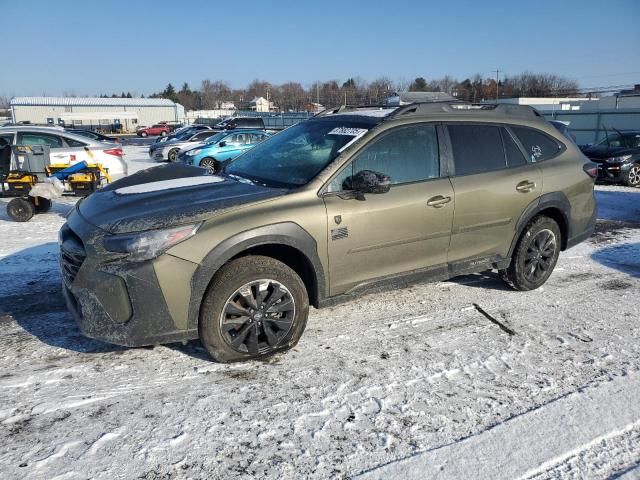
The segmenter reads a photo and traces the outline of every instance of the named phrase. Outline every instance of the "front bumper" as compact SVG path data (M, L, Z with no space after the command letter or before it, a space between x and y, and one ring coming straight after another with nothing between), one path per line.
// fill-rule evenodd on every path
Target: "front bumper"
M80 223L78 214L72 214L61 230L60 263L63 282L63 292L67 306L83 334L91 338L119 345L131 347L167 343L198 338L198 331L178 328L171 316L151 261L137 263L111 260L104 262L89 243L85 244L82 239L89 227Z

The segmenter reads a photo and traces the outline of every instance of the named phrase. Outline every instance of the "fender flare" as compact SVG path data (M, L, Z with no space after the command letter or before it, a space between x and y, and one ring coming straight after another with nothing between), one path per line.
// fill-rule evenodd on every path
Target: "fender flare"
M197 268L191 280L191 294L189 303L188 322L188 329L197 329L198 325L200 308L206 291L213 277L222 266L232 258L252 247L271 244L284 245L296 249L306 258L313 268L315 275L315 287L317 295L316 303L326 296L326 283L324 270L318 254L316 240L298 224L291 222L284 222L260 227L242 232L228 238L220 243L207 254ZM310 298L311 303L314 304L314 299Z
M553 208L559 211L562 217L566 227L566 234L562 241L564 251L567 240L570 236L570 228L571 206L569 200L563 192L550 192L539 197L528 205L520 216L516 224L515 230L515 234L512 240L508 255L509 260L511 258L518 242L524 230L530 221L540 212L549 208Z

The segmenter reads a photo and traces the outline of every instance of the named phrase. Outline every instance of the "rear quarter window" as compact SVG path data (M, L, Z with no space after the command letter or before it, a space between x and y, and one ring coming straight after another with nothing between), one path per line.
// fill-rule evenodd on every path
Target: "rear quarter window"
M83 147L89 145L86 143L84 143L80 141L66 137L63 137L66 144L70 147Z
M511 129L520 141L532 162L538 162L547 160L554 157L559 154L563 147L559 142L543 132L530 128L512 126Z
M500 127L490 125L468 124L449 124L448 129L453 153L456 176L475 174L499 170L507 168Z

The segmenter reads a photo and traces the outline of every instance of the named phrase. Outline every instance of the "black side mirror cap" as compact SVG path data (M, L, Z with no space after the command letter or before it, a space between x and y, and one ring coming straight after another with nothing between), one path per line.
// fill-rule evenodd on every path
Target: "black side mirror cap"
M389 192L391 185L391 179L388 175L378 172L370 170L361 170L344 182L351 188L349 189L365 194L383 194Z

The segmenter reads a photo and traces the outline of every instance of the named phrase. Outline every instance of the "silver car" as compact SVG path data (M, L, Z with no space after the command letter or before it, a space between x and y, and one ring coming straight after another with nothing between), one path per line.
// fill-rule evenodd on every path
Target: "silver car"
M83 161L92 164L98 163L105 167L113 180L128 175L127 165L123 159L123 152L120 145L101 142L90 138L68 132L58 127L43 127L24 125L0 127L0 137L10 145L50 145L50 164L71 165ZM12 159L14 169L18 167L15 163L15 159Z
M149 155L153 160L160 161L169 161L173 162L177 160L178 155L181 149L185 147L191 147L204 142L211 136L219 132L212 130L203 130L195 133L191 133L187 135L180 135L173 139L162 142L157 142L151 145L149 149Z

